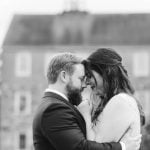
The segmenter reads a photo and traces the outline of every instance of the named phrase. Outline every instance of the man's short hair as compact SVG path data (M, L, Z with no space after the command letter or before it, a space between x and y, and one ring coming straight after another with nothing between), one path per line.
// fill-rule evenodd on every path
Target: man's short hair
M59 73L63 70L67 72L71 75L73 74L74 70L74 65L77 64L81 64L81 60L82 62L81 58L77 57L75 54L69 53L61 53L57 55L52 58L48 66L47 75L48 83L51 83L52 84L56 82L58 77Z

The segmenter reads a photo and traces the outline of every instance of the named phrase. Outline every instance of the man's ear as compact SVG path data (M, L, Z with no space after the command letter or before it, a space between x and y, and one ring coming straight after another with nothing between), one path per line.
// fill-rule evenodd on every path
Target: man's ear
M67 72L63 71L61 71L60 74L60 80L65 83L68 82L69 76Z

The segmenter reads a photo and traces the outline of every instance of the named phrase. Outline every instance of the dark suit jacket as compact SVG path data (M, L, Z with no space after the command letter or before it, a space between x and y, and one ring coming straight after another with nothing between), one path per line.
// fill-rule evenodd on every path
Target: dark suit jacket
M86 140L86 125L84 120L82 116L78 110L66 100L60 96L54 93L50 92L46 92L34 118L33 123L33 138L34 146L35 150L121 150L121 146L120 143L106 143L102 144L91 141Z

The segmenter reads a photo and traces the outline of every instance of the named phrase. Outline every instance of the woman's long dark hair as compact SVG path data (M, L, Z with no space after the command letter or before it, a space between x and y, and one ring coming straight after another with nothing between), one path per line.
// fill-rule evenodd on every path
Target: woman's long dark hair
M134 89L128 77L127 71L126 70L122 65L122 59L120 55L113 50L111 49L105 48L101 48L91 54L87 59L88 60L84 60L83 63L86 69L86 73L88 77L92 77L94 78L92 71L93 70L95 71L102 76L103 80L103 84L104 90L103 96L100 98L102 99L101 102L95 111L92 117L92 121L94 122L103 110L105 106L108 102L113 96L122 92L128 93L129 95L133 95L134 93Z

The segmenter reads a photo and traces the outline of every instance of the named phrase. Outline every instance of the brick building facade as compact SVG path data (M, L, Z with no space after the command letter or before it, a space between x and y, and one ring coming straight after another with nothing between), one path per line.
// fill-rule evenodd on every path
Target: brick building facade
M1 124L0 129L1 135L1 144L2 150L29 150L33 149L32 144L32 118L38 104L41 99L44 90L47 86L45 75L46 67L52 56L59 52L69 51L75 53L80 56L86 58L91 52L100 47L110 47L116 50L123 58L123 63L127 69L131 80L136 90L136 94L143 106L147 120L147 124L149 123L150 113L150 44L150 34L146 33L146 29L150 26L150 15L129 15L123 16L119 15L93 15L83 12L71 12L58 15L16 15L13 19L3 44L3 49L2 58L3 62L2 71L2 82L1 110L1 119L0 117ZM145 19L145 23L141 22ZM123 24L125 25L123 29Z

